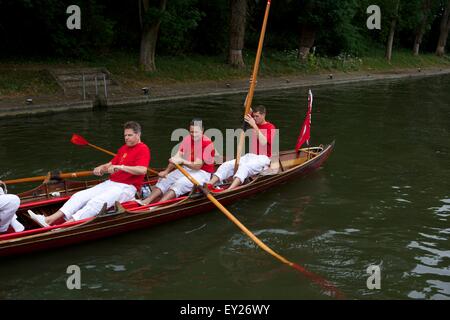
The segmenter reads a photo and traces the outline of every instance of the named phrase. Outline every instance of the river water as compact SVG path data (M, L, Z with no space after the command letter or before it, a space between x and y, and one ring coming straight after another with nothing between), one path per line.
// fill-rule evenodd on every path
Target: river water
M274 250L334 283L350 299L450 299L450 76L331 86L313 88L312 145L325 144L336 139L336 150L321 169L299 180L290 182L229 206L230 211ZM201 215L152 228L93 242L26 256L4 259L0 263L0 298L19 299L330 299L317 285L274 259L258 248L217 210ZM8 179L46 174L48 170L74 171L87 170L110 159L94 149L73 146L69 141L72 133L82 134L92 143L114 151L122 144L122 123L137 119L143 126L143 140L152 148L152 167L164 167L174 143L169 140L173 129L185 126L192 117L201 117L207 127L222 129L239 127L243 95L154 103L147 106L0 119L0 147L1 179ZM257 93L254 103L267 105L269 112L267 118L280 128L280 149L293 149L306 109L307 89ZM78 265L81 270L81 290L68 290L66 285L68 265ZM380 266L380 289L369 289L367 267ZM32 186L19 186L11 192L17 192Z

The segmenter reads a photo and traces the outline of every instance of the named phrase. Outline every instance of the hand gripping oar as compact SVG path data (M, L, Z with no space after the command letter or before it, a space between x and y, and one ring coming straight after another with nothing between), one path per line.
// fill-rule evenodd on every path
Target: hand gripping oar
M194 178L182 167L178 164L175 164L178 170L196 186L200 188L208 199L224 214L260 247L265 251L283 263L293 268L306 276L311 280L319 285L325 290L333 294L333 296L340 299L344 298L344 295L332 284L323 278L309 271L303 267L286 259L274 251L265 244L258 238L249 230L232 214L210 193L208 189L200 185L198 181Z
M268 0L267 3L261 31L258 46L257 53L255 59L254 67L251 79L250 87L245 101L245 105L244 118L250 111L251 106L257 81L257 78L262 50L265 34L269 12L270 8L271 0ZM241 155L245 140L245 134L243 130L240 135L239 140L236 157L234 171L235 173L238 169Z
M72 143L76 145L82 146L86 146L87 145L96 149L112 156L115 156L116 154L112 152L97 146L89 143L85 138L79 135L75 134L73 134L71 140ZM147 168L147 171L153 174L158 174L158 171L155 170L150 168Z
M53 178L49 175L45 175L47 176L40 176L24 178L9 180L2 181L6 184L13 184L31 182L43 181L49 178ZM83 177L93 175L93 171L79 171L81 172L61 173L58 174L54 177L57 178L64 179L68 178Z

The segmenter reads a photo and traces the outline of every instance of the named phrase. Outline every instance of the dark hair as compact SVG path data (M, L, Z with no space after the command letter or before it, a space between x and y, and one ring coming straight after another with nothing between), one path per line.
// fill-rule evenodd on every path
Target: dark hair
M190 122L190 126L199 126L203 129L202 130L204 129L203 122L201 118L193 118Z
M124 130L128 129L132 129L136 134L141 134L141 128L140 124L134 121L129 121L124 124Z
M261 114L266 114L266 110L265 106L261 105L257 105L259 106L256 106L252 108L253 112L257 112Z

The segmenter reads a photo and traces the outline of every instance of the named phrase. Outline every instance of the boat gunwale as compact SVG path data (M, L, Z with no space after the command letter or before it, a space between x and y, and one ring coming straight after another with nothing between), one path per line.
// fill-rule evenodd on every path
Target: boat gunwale
M62 227L22 237L20 236L13 238L4 240L0 240L0 257L2 249L9 249L8 244L14 245L21 241L20 245L24 245L31 242L33 244L47 241L51 241L83 234L86 234L107 229L116 228L129 224L141 224L143 222L166 216L175 214L182 211L191 211L197 208L208 204L212 205L206 197L193 198L189 197L171 205L145 211L131 211L126 210L120 214L99 216L79 224L65 228ZM321 160L325 161L334 148L335 140L333 142L323 147L313 147L299 150L301 151L322 148L320 153L310 159L284 171L280 171L272 175L259 176L251 182L232 190L225 190L220 192L212 193L219 201L233 201L233 198L239 198L240 194L248 193L261 188L265 190L264 186L268 184L272 185L277 183L281 180L286 180L292 175L308 167L314 163ZM296 153L294 149L280 152L280 156ZM177 206L176 210L173 209Z

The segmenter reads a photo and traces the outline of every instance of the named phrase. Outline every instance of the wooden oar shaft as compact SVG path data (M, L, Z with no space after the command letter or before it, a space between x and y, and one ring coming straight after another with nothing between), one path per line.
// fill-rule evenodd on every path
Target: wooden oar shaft
M68 178L83 177L93 175L93 171L83 171L79 172L67 173L62 173L58 176L64 179Z
M257 52L254 65L249 91L245 103L247 104L245 105L244 118L249 112L251 107L255 89L257 81L257 78L262 51L265 34L270 7L271 0L268 0L267 3L261 32L259 40ZM236 172L239 166L240 159L244 144L245 135L242 131L239 138L239 142L236 157L234 172Z
M116 154L107 150L97 146L90 143L88 143L88 145L98 150L110 155L114 157Z
M114 157L116 154L112 152L97 146L90 143L88 143L88 145L98 150L108 154ZM150 173L157 175L158 173L159 172L150 168L147 168L147 171Z
M47 176L35 176L37 177L32 177L16 179L2 181L6 184L12 184L23 183L32 182L43 181L49 177ZM63 179L88 176L93 175L93 171L80 171L82 172L62 173L57 176L61 178Z
M249 230L232 214L217 200L209 193L206 195L208 199L216 205L219 209L223 213L234 223L249 237L259 246L265 251L287 265L291 266L294 264L275 252L258 238Z
M334 293L335 297L339 298L343 298L344 296L341 292L330 283L328 281L313 273L301 266L288 260L274 251L269 247L265 244L258 238L249 230L232 214L210 193L204 190L198 181L189 174L183 167L178 164L175 164L178 170L195 185L200 187L210 201L223 213L260 247L265 251L283 263L291 267L304 274L313 281L320 285L321 287Z
M209 193L205 193L208 199L223 213L234 223L247 235L258 245L264 250L278 259L284 263L289 264L287 265L292 265L293 263L284 258L275 252L266 245L260 240L249 230L232 214L216 199L215 199L213 195ZM178 164L175 164L178 170L180 170L195 186L202 187L199 182L188 173L183 167Z
M244 116L248 114L250 110L254 94L255 86L256 88L257 79L262 51L267 24L270 7L270 0L268 0L267 3L261 32L259 40L255 62L252 75L251 82L248 95L246 101L245 111Z

